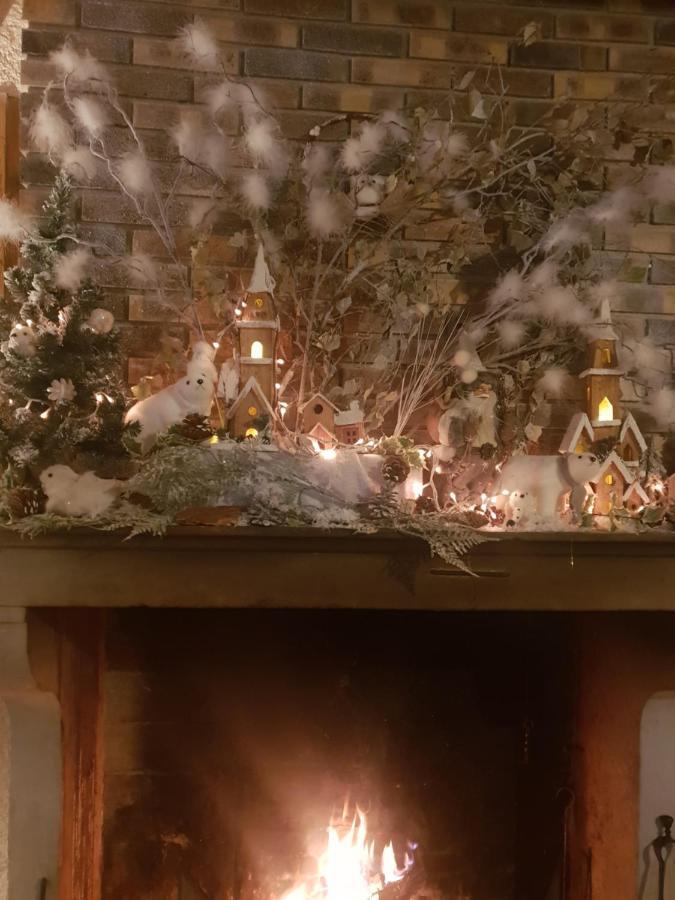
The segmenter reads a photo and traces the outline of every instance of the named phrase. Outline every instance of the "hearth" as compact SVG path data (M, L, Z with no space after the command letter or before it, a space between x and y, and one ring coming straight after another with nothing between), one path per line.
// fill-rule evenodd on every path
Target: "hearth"
M109 614L104 683L105 751L103 897L108 898L281 898L326 897L330 900L361 900L369 896L404 898L418 894L450 898L543 897L558 877L571 762L573 686L569 621L559 617L307 611L127 611ZM347 893L330 881L330 866L325 857L327 838L336 843L343 871L373 842L369 887L353 882Z

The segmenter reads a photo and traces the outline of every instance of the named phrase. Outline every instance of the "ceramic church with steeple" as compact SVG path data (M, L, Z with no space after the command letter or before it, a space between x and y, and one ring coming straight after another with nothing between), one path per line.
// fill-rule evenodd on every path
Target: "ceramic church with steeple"
M589 452L597 441L610 441L614 446L603 461L600 471L594 482L594 513L607 516L613 509L625 508L634 509L650 501L641 483L640 461L647 449L647 444L632 413L623 414L621 400L621 377L625 373L619 368L617 350L618 336L614 328L609 301L604 300L597 322L591 326L588 350L588 366L580 375L585 387L586 412L574 414L559 448L561 453L576 453Z
M271 422L276 418L276 348L279 329L279 321L274 301L274 291L275 283L266 262L262 245L259 245L251 279L244 297L235 312L237 317L235 351L236 366L230 367L230 380L234 377L237 387L236 396L230 386L231 404L227 411L228 430L232 438L257 437L264 421Z

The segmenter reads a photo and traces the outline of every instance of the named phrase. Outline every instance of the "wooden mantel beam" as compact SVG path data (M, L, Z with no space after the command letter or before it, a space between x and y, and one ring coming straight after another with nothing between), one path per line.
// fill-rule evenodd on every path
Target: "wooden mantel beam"
M430 558L424 543L388 534L366 535L298 529L178 528L162 538L144 536L125 541L118 537L84 530L26 540L10 532L0 533L0 605L110 607L145 605L155 607L260 607L473 610L675 610L675 535L656 532L641 536L569 533L559 534L510 534L478 547L469 560L479 577L472 577Z

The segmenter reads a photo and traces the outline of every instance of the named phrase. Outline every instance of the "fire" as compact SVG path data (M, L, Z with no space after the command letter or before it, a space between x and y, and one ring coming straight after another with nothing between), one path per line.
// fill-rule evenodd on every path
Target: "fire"
M283 895L282 900L359 900L378 900L380 891L387 885L401 881L409 872L414 862L411 853L406 852L402 868L399 868L392 841L385 846L380 858L376 860L374 841L368 839L366 816L359 810L348 827L330 825L327 830L326 847L317 860L317 871L315 876L305 879Z

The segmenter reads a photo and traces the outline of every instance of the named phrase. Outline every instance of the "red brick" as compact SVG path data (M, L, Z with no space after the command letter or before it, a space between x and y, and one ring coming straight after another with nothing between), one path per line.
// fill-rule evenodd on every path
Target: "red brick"
M116 35L104 34L85 34L79 33L71 34L61 31L41 31L33 29L27 29L22 32L22 48L25 53L39 55L46 55L59 48L65 43L66 39L77 49L87 49L98 59L104 62L128 63L131 59L131 42L129 38Z
M174 41L158 38L135 37L133 44L133 61L136 65L159 66L190 71L203 70L211 71L214 66L196 64L186 59L179 51ZM238 51L224 48L221 57L221 63L227 74L239 74L239 56Z
M577 74L555 73L554 78L555 96L569 96L576 99L595 100L609 99L618 100L638 100L647 98L649 86L645 79L634 76L624 76L613 74L599 73Z
M643 72L670 75L675 71L675 50L664 47L650 49L632 48L618 48L612 47L609 51L609 69L624 72Z
M36 23L54 25L75 25L77 20L77 10L75 0L24 0L22 11L22 16L31 24Z
M124 96L182 101L191 101L193 96L193 77L186 72L162 70L153 68L143 68L137 65L116 69L114 73L114 78L120 94Z
M404 36L402 32L372 28L352 28L340 25L306 25L303 29L303 47L316 50L326 50L344 53L401 57L404 53Z
M451 68L447 64L407 60L384 60L362 59L358 58L353 61L352 68L352 81L378 85L393 85L440 88L449 89L451 85Z
M333 86L329 85L304 85L303 90L303 99L302 103L304 107L321 109L328 111L369 113L389 109L401 108L404 104L404 93L401 91L372 88L360 85Z
M275 47L298 47L299 26L291 22L270 21L260 18L243 18L204 16L203 20L217 39L232 43L269 45Z
M292 50L257 48L253 48L245 50L245 74L255 76L269 76L324 81L346 81L348 76L348 60L342 57L300 50Z
M284 16L314 19L343 20L347 19L347 8L348 0L245 0L245 12L275 16Z
M536 68L569 69L601 70L606 68L606 51L604 47L588 46L558 42L544 42L538 41L527 46L520 44L514 45L511 50L511 64L518 66L530 66Z
M655 39L657 43L666 44L675 44L675 21L671 20L672 21L657 21L655 25Z
M114 2L94 2L94 0L83 0L81 12L82 26L146 34L169 35L174 36L179 28L192 20L192 16L184 12L156 4L146 3L129 3L118 0Z
M494 34L498 35L515 36L519 34L523 28L535 19L540 28L542 37L552 37L554 28L554 18L552 14L528 11L519 11L490 6L477 6L472 3L455 6L454 30L460 32Z
M579 39L584 40L642 42L648 41L650 34L650 24L648 19L632 16L612 16L573 14L562 13L557 17L556 37Z
M502 41L427 32L413 31L410 36L410 57L416 57L438 59L445 59L489 64L494 63L503 64L507 63L507 44Z
M352 0L352 21L370 24L382 24L437 28L447 28L451 26L451 15L449 4L435 0Z

